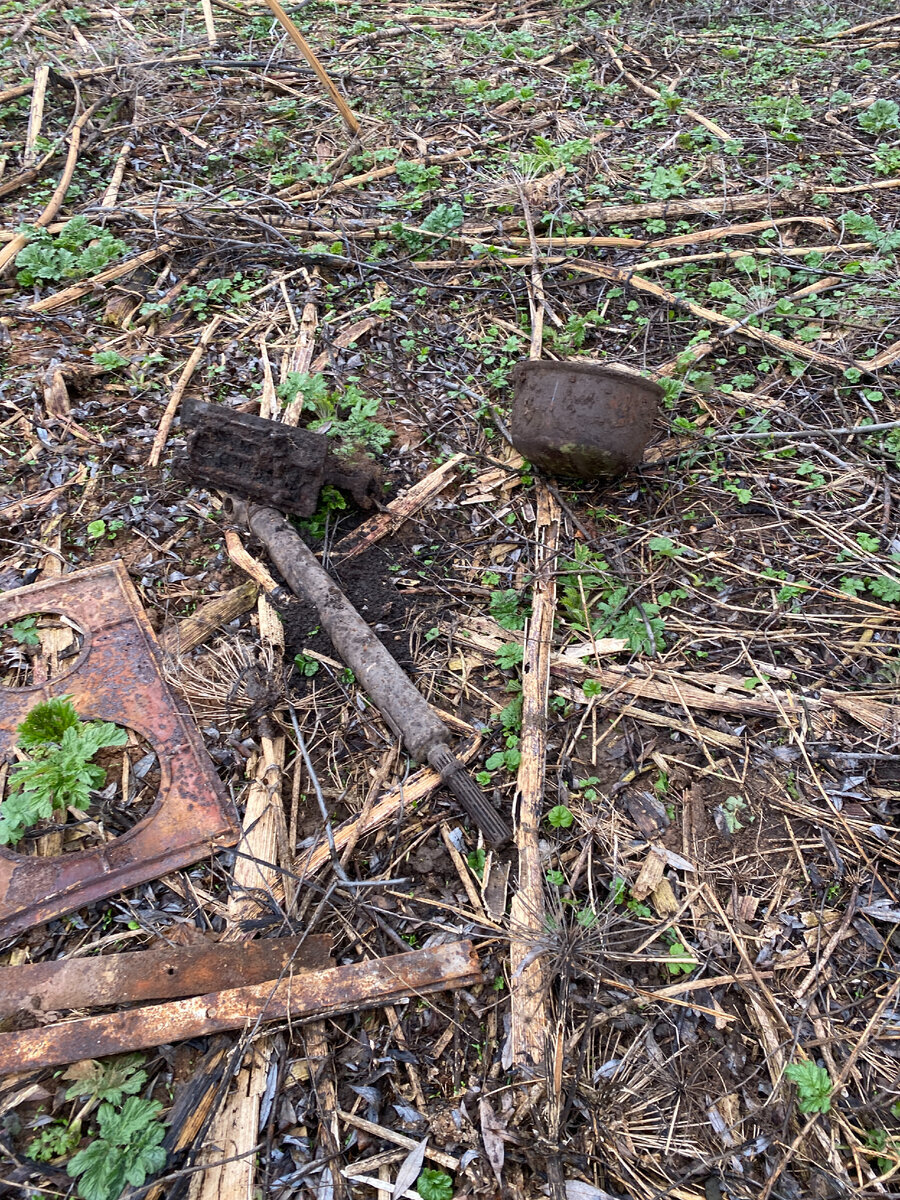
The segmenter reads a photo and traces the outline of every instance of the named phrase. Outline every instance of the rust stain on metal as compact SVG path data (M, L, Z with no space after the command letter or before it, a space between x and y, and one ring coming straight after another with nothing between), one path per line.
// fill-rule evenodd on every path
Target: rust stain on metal
M378 491L377 474L374 464L362 462L354 468L333 452L329 439L322 434L225 408L221 405L191 400L182 405L183 424L189 429L186 458L176 465L179 473L198 481L272 504L283 511L308 518L316 511L322 486L327 483L350 492L359 507L369 510Z
M325 969L333 965L330 955L331 941L330 935L312 935L247 942L168 947L87 958L63 960L0 968L0 1017L21 1011L45 1012L182 997L264 982L275 978L288 968L295 972Z
M471 942L463 941L442 946L285 978L196 997L75 1020L0 1035L0 1076L81 1060L154 1047L168 1043L287 1018L293 1021L309 1021L328 1015L391 1004L401 998L473 985L481 981L480 967Z
M117 561L6 593L0 600L0 626L32 612L54 611L72 619L84 632L84 643L76 659L48 683L16 688L0 687L0 762L15 744L17 726L37 702L68 693L81 716L129 725L151 742L161 767L160 791L149 813L129 831L100 848L46 858L27 857L0 847L0 936L8 936L199 860L218 846L235 844L239 831L233 807L208 758L196 728L180 711L162 676L159 646L123 565Z

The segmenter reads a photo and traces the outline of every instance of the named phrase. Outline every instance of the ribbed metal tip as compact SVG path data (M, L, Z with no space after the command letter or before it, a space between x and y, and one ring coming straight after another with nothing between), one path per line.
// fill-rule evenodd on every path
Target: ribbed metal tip
M428 752L428 762L441 776L442 780L453 793L466 813L480 829L487 844L493 847L498 847L510 841L512 837L511 829L491 805L484 793L469 775L465 766L444 743L431 746Z

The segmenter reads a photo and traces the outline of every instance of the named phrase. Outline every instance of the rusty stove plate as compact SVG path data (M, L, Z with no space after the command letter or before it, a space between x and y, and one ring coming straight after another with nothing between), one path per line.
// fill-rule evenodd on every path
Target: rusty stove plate
M0 599L0 626L37 611L60 613L80 626L85 639L75 660L48 683L12 688L0 685L0 762L8 758L17 738L17 727L36 702L67 693L82 718L107 720L132 727L152 745L160 766L160 790L150 811L134 827L100 848L43 858L24 856L0 846L0 936L8 936L200 860L216 847L235 844L239 831L234 809L207 756L198 733L164 683L157 641L123 565L116 561L6 593Z

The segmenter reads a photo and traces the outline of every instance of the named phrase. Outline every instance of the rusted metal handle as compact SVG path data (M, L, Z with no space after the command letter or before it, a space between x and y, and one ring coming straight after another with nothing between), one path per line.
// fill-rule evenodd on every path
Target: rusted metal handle
M246 526L265 544L271 557L293 592L306 598L315 607L334 646L395 733L401 737L410 754L419 762L428 762L436 768L492 846L509 841L511 831L449 749L450 732L372 630L326 572L287 520L277 511L232 497L230 503L235 518Z

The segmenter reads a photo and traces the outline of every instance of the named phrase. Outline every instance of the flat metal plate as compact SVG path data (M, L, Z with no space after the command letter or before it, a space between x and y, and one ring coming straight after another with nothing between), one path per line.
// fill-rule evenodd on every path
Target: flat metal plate
M148 814L131 829L100 848L42 858L21 855L0 846L0 935L5 937L198 861L217 847L235 844L240 831L234 809L208 758L198 732L164 682L160 649L122 562L115 561L0 595L0 626L30 613L55 612L73 620L85 634L79 655L49 682L14 689L0 685L0 761L10 756L18 726L36 702L68 693L76 709L85 719L101 719L132 727L152 745L160 765L160 791Z

